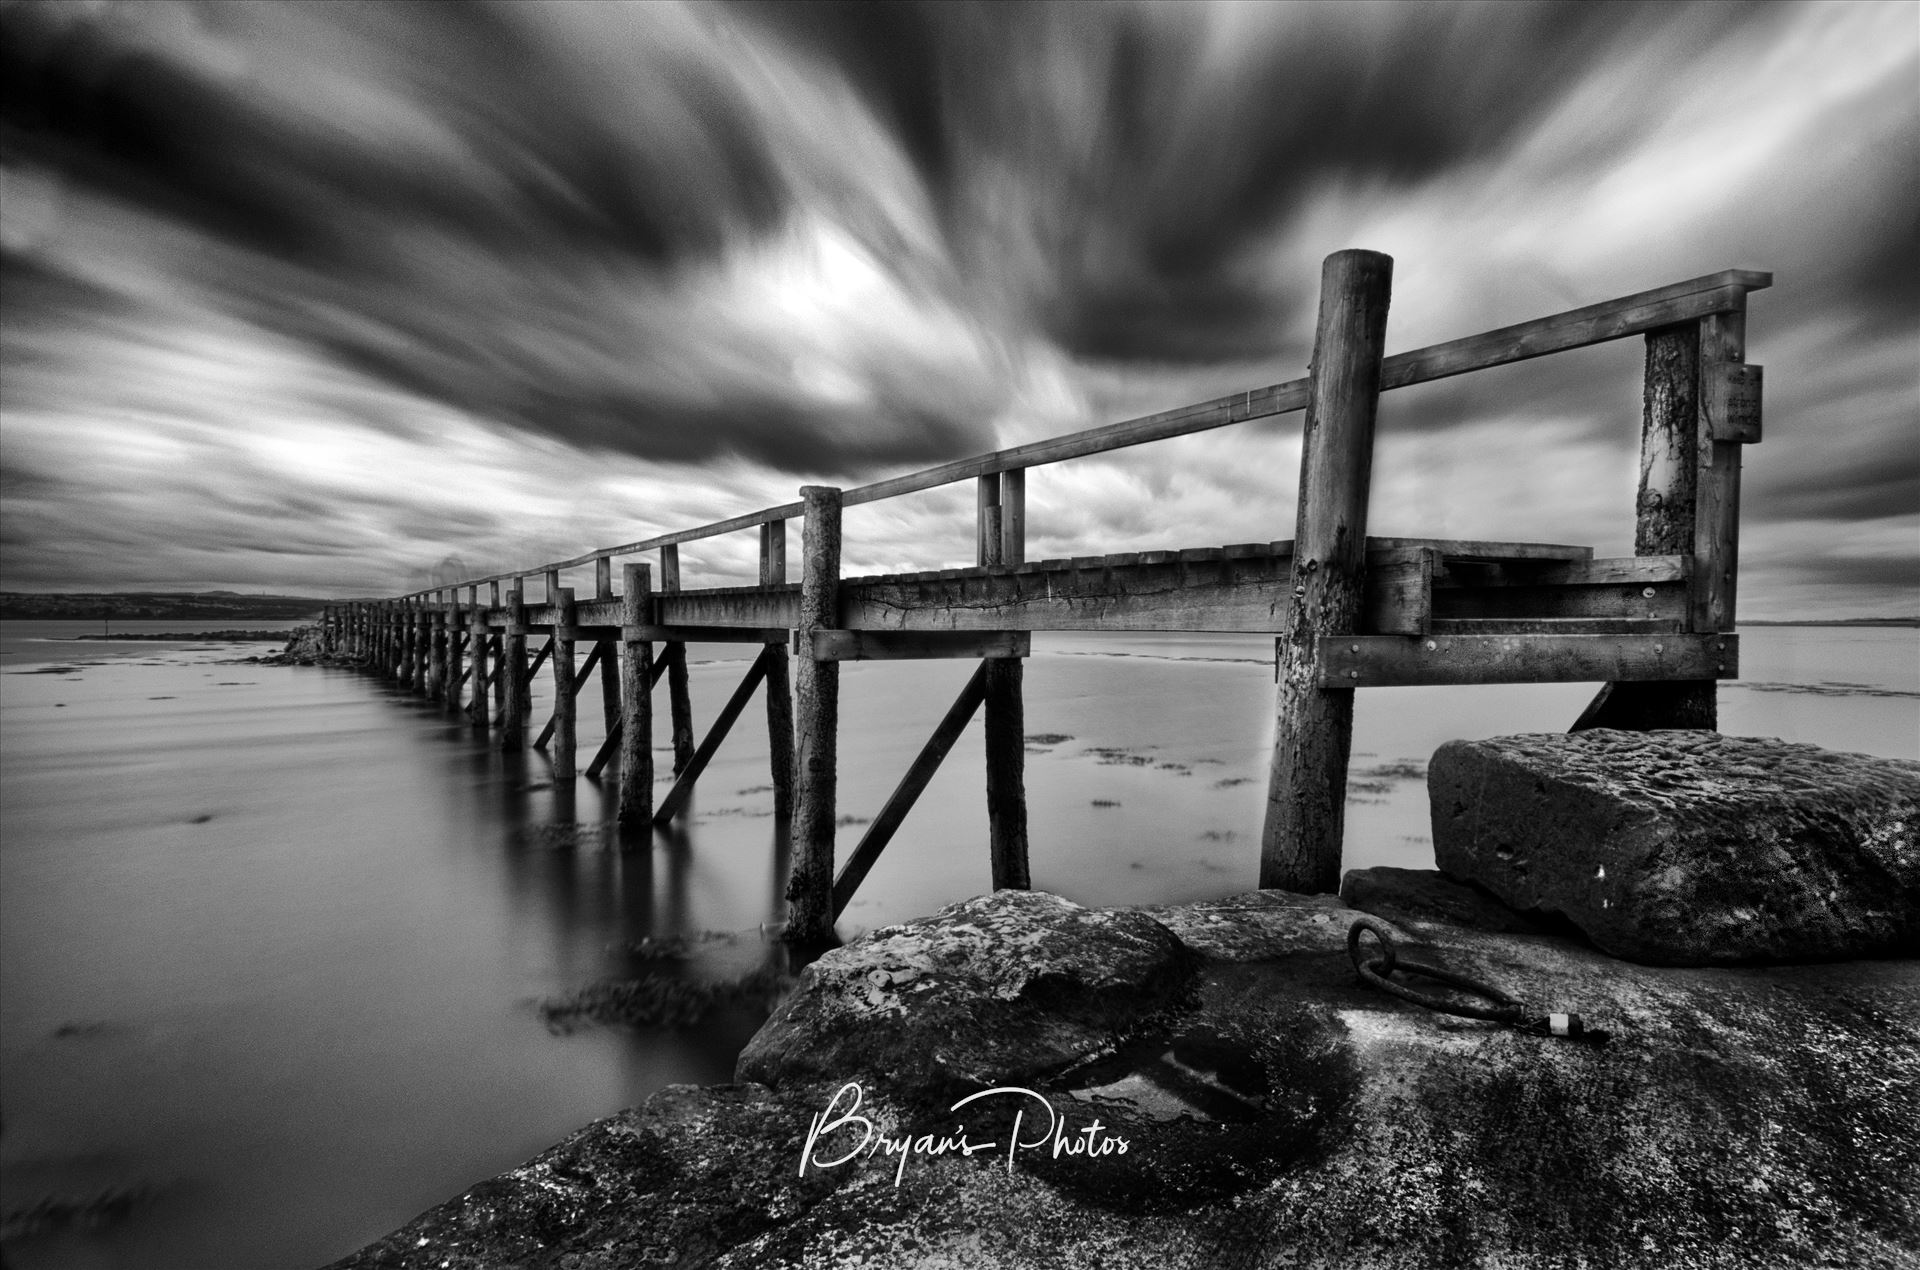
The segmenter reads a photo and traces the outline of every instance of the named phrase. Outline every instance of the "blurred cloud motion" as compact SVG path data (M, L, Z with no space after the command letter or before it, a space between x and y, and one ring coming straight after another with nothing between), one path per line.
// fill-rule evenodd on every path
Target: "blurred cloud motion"
M796 3L13 3L0 3L0 306L0 574L10 589L221 586L358 595L415 584L460 564L508 568L792 499L800 482L859 480L1300 375L1308 354L1319 259L1347 245L1388 251L1397 259L1390 352L1732 266L1774 270L1777 286L1752 300L1749 358L1768 366L1767 440L1747 453L1743 609L1751 617L1920 613L1920 5L1823 3L800 4ZM1389 396L1383 412L1374 517L1377 532L1628 544L1638 411L1638 341ZM1282 421L1036 472L1029 531L1036 553L1069 554L1288 537L1292 528L1298 428ZM971 543L965 490L863 508L849 518L849 569L960 564ZM692 584L743 580L753 548L744 536L688 548Z

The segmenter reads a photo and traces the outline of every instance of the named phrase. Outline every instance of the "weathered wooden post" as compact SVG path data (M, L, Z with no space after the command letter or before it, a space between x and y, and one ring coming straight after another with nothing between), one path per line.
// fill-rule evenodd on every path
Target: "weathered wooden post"
M784 645L767 647L765 654L765 686L770 758L770 779L773 787L776 819L790 820L792 808L793 723L788 651ZM786 521L767 522L761 528L760 580L762 586L778 586L786 583Z
M575 654L577 609L573 588L550 586L549 593L554 625L553 638L554 719L555 725L552 757L554 778L571 780L575 774L577 739L575 682L576 674Z
M647 564L629 563L624 565L621 616L621 725L618 821L626 829L650 828L653 811L652 723L651 700L651 644L643 637L650 617L650 573Z
M427 603L425 614L429 640L429 663L426 680L427 696L434 700L441 700L445 690L448 666L448 622L441 591L434 591Z
M1024 752L1023 668L1021 658L987 658L984 685L986 782L992 886L996 889L1030 889L1026 800L1024 790ZM989 568L1020 564L1024 548L1024 470L978 477L978 563ZM1009 526L1021 527L1010 534Z
M691 713L685 646L683 641L666 641L660 654L666 662L674 759L672 769L677 776L694 756L695 742ZM660 548L661 570L660 589L662 593L676 593L682 588L677 544L668 544Z
M411 686L414 693L424 695L427 691L427 681L430 670L432 652L431 645L431 614L425 592L414 598L413 623L415 653Z
M1696 539L1701 475L1711 462L1711 441L1703 437L1700 385L1703 371L1701 339L1704 322L1686 322L1646 334L1642 437L1636 509L1635 556L1695 554L1695 596L1706 561L1698 557ZM1637 730L1676 728L1711 729L1717 728L1717 689L1715 681L1617 681L1604 686L1570 730L1575 731L1598 727ZM1739 460L1736 452L1733 471L1737 482Z
M417 654L415 625L413 618L413 601L409 598L403 598L397 603L396 619L400 653L398 669L398 676L403 686L411 686L414 680L415 662Z
M841 532L841 490L832 487L808 486L800 490L804 505L802 589L795 625L798 643L796 757L794 776L794 808L790 828L791 870L786 894L790 902L787 939L802 944L830 942L833 930L833 883L837 772L838 662L815 659L810 645L813 632L837 628Z
M447 714L457 714L462 710L463 666L465 655L463 640L466 633L467 619L462 610L458 588L448 590L445 684L442 700Z
M1728 377L1743 368L1757 374L1759 368L1745 368L1745 292L1741 293L1738 309L1706 315L1698 324L1700 387L1696 417L1696 490L1693 550L1695 565L1690 623L1694 632L1730 632L1736 624L1739 507L1743 445L1758 441L1758 381L1748 383L1754 414L1750 421L1732 418ZM1710 681L1703 686L1711 693L1715 685ZM1716 718L1704 726L1718 726ZM1749 422L1752 432L1742 429Z
M490 631L484 610L479 606L478 585L469 587L468 602L471 613L469 621L471 629L471 686L467 709L472 727L483 732L487 729L490 721L487 700L489 672L489 653Z
M620 684L620 640L598 640L603 726L609 736L619 724L622 711ZM605 556L595 560L595 601L603 605L614 600L611 577L611 560ZM588 771L589 778L598 774L593 771Z
M507 670L505 629L512 623L510 614L504 614L499 634L493 636L494 665L492 677L493 721L504 725L506 713L506 694ZM489 584L490 594L489 606L491 611L502 611L502 596L500 582L494 581Z
M522 578L513 578L506 597L506 622L502 663L498 672L504 683L504 707L499 742L502 749L512 750L522 748L526 740L527 717L530 711L526 641L528 628Z
M1304 435L1293 565L1293 592L1277 647L1277 722L1263 835L1259 886L1312 893L1336 892L1340 882L1345 793L1354 701L1352 689L1323 689L1317 684L1316 643L1355 631L1361 614L1370 472L1384 338L1391 288L1392 258L1365 250L1344 250L1324 261Z

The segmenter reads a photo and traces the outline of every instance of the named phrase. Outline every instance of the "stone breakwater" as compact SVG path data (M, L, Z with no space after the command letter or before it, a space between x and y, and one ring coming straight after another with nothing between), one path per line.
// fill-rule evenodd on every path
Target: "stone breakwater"
M889 1266L1426 1267L1455 1265L1672 1267L1907 1266L1920 1258L1920 962L1891 959L1768 967L1654 967L1621 962L1572 937L1551 933L1438 874L1350 875L1348 892L1395 924L1405 953L1496 983L1541 1010L1576 1010L1614 1039L1600 1048L1430 1012L1361 984L1346 956L1345 933L1359 910L1338 899L1264 891L1209 903L1140 910L1089 910L1044 893L1002 891L872 935L820 958L741 1056L737 1085L670 1089L430 1211L337 1267ZM955 1107L957 1100L993 1088L1020 1091ZM849 1119L848 1083L862 1098Z

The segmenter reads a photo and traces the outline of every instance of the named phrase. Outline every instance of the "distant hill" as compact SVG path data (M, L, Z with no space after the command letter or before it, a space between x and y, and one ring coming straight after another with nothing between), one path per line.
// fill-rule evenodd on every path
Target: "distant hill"
M187 593L169 592L79 593L38 593L0 592L0 618L30 620L142 620L213 619L227 622L296 621L316 618L330 601L308 597L275 595L245 595L232 592Z

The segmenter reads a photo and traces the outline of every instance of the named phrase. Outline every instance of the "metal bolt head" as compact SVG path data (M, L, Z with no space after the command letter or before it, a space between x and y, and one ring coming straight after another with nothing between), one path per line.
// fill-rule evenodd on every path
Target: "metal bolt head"
M1664 644L1657 643L1652 647L1656 653L1662 653L1664 650Z
M1437 651L1437 642L1432 640L1427 640L1425 646L1428 651Z
M1361 647L1357 644L1350 644L1350 651L1354 653L1358 653Z
M1655 596L1655 589L1650 586L1643 589L1642 593L1643 597L1651 599Z
M1361 673L1357 670L1349 670L1349 677L1353 679L1358 679Z

